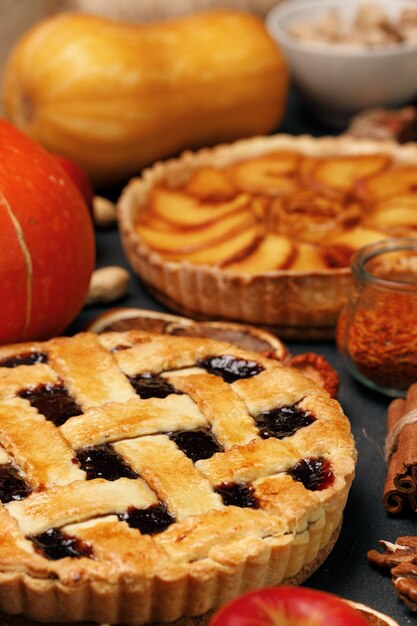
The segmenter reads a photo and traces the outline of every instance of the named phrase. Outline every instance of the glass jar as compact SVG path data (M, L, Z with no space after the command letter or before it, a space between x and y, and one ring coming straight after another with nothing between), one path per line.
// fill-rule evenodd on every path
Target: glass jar
M336 332L336 339L338 348L348 369L354 377L366 385L389 396L404 396L409 386L417 380L417 238L397 238L378 242L360 249L354 254L351 263L354 280L354 287L347 304L340 314Z

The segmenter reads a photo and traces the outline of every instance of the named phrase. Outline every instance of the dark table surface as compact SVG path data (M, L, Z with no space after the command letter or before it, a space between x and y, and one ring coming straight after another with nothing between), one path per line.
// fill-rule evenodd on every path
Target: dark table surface
M412 613L398 599L390 577L369 565L366 554L368 550L378 547L378 540L383 539L394 542L398 536L417 534L417 514L405 515L401 518L388 516L382 504L382 494L386 473L383 449L386 430L386 413L389 399L369 390L353 380L343 366L334 344L330 343L305 344L292 342L285 342L292 354L296 354L312 350L324 356L339 373L341 382L339 400L351 423L359 454L356 477L348 500L341 534L331 554L315 574L304 585L334 593L349 599L364 603L394 618L403 626L417 622L417 615ZM310 118L304 104L295 93L291 93L285 118L278 131L295 134L308 133L315 135L334 134L332 129L325 128ZM117 230L97 231L97 266L120 265L127 267ZM123 300L118 302L117 306L134 306L162 311L167 310L147 293L139 279L132 274L128 294ZM95 306L84 309L69 329L68 334L85 329L89 321L110 307ZM111 190L106 195L117 197L117 190Z

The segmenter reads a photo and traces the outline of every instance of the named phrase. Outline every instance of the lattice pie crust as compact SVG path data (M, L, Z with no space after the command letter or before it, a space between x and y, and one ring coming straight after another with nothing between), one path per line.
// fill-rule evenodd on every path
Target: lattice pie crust
M348 420L335 400L307 378L275 361L221 342L132 331L126 333L84 334L37 343L0 347L0 494L3 505L0 511L0 611L42 621L90 621L135 624L202 614L250 588L277 583L306 572L328 545L340 522L354 472L356 454Z

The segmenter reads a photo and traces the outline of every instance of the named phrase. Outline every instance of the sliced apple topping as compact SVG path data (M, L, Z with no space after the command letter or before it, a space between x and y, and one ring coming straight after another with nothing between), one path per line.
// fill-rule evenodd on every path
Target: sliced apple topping
M366 219L365 224L385 228L396 227L404 227L417 228L417 194L413 196L400 196L386 200L375 206L373 212Z
M323 245L325 259L330 267L345 267L349 265L350 259L353 252L362 247L380 240L384 238L384 234L380 231L367 228L361 226L357 226L333 237L329 237Z
M343 209L343 198L338 194L332 193L328 193L324 190L319 191L311 189L299 189L294 193L283 199L283 203L286 213L293 214L306 215L310 217L333 218L339 214Z
M380 155L373 155L336 156L328 159L322 159L312 173L312 179L320 185L338 190L347 193L353 188L358 179L366 178L375 175L388 167L391 161L388 156Z
M231 166L226 171L233 185L242 191L270 195L278 195L288 193L297 188L297 184L294 176L297 172L297 166L301 158L300 154L293 152L283 152L279 153L272 153L268 155L241 162Z
M323 191L319 192L312 189L300 189L287 196L274 200L270 213L269 220L272 230L308 242L320 242L327 234L341 231L341 224L347 211L351 218L352 208L349 204L345 206L342 202L342 198L337 195L327 194Z
M236 234L221 242L205 247L198 251L187 254L173 254L169 258L173 260L182 260L191 262L197 264L205 264L222 266L228 263L242 258L253 250L257 246L263 235L263 228L256 223L241 232Z
M302 183L305 179L307 181L311 178L314 171L318 166L321 163L322 159L320 158L309 156L304 156L301 160L299 164L299 178Z
M342 243L350 246L354 250L384 238L384 235L379 230L367 228L360 226L350 229L343 233L333 237L329 237L327 241L331 243Z
M417 166L399 165L385 154L366 154L320 157L289 151L276 151L232 164L222 169L208 164L194 170L187 181L174 188L160 184L151 189L147 213L143 212L136 228L139 237L151 248L169 260L219 266L230 272L251 276L276 270L315 271L348 266L352 253L359 248L389 236L410 236L417 231Z
M407 195L417 192L417 167L404 167L389 170L366 180L360 180L357 184L357 193L360 198L369 202L378 202L383 199L396 196Z
M185 191L200 200L205 200L213 202L220 201L226 201L231 199L236 195L237 191L231 182L226 176L224 171L211 167L203 167L194 172L188 181L185 187Z
M328 268L328 264L320 246L318 246L311 244L299 242L297 246L297 253L291 265L291 270L302 271L306 271L326 269Z
M151 207L156 214L161 218L177 226L177 228L192 228L217 221L234 212L239 210L248 205L249 199L248 194L240 194L230 201L222 203L203 203L181 191L167 189L160 187L156 187L152 190L151 197Z
M247 208L239 212L233 213L216 222L204 225L197 229L180 231L171 225L166 226L161 229L158 221L155 226L150 219L146 224L137 225L136 230L139 235L149 247L156 250L161 253L175 254L179 252L184 254L194 252L221 242L253 225L255 221L253 215Z
M294 245L285 237L273 234L268 234L262 240L257 247L244 258L235 262L228 263L224 265L226 270L234 273L255 274L261 273L278 269L284 269L289 267L294 256L295 250Z
M268 221L271 208L271 205L273 201L270 197L260 196L253 196L250 203L250 207L254 214L257 220L266 224Z

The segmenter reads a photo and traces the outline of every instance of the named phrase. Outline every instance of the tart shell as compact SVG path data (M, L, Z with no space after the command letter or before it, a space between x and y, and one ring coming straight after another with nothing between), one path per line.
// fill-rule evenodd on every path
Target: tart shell
M277 334L284 339L305 339L318 340L334 338L335 327L340 310L346 302L352 283L350 267L313 271L275 270L250 276L229 272L214 266L192 264L187 261L168 261L147 246L135 230L135 223L146 212L148 196L154 185L164 183L171 187L183 185L195 170L203 166L225 167L242 160L281 150L296 150L306 155L314 156L387 154L400 164L417 163L417 148L412 144L400 146L394 142L380 142L356 139L348 136L316 138L309 136L276 135L269 137L259 137L192 153L187 151L179 158L156 164L151 168L144 171L141 178L132 179L123 192L118 203L119 223L122 241L129 263L153 295L166 306L178 313L201 320L218 318L259 325Z
M321 549L314 561L306 566L294 577L282 581L282 584L300 584L310 576L324 562L337 540L340 530L341 525L335 530L328 544ZM386 615L364 604L347 600L348 603L359 612L369 622L370 626L399 626L398 622ZM171 622L171 626L206 626L214 613L216 609L212 609L203 615L195 617L183 617ZM1 617L2 626L38 626L39 622L35 622L24 617L2 614ZM153 622L148 626L163 626L168 622ZM61 622L48 622L52 626L66 626ZM79 626L84 626L84 624L79 622ZM104 624L101 626L108 626Z
M39 622L46 622L53 626L63 626L77 621L78 626L84 626L84 620L99 622L104 621L114 623L144 624L141 617L146 609L162 601L169 590L169 582L160 581L158 592L163 598L146 599L134 586L125 586L124 591L110 585L84 585L80 587L77 597L68 598L68 593L60 584L53 581L38 581L29 577L9 576L0 574L0 609L9 613L22 613L26 616L0 614L2 626L38 626ZM342 524L341 520L325 545L321 547L318 553L311 562L303 566L297 574L284 578L279 584L300 585L317 570L329 555L339 536ZM165 616L154 616L159 621L152 621L148 626L164 626L168 622L174 626L206 626L216 609L207 610L203 615L175 618L174 605L171 612L165 611ZM221 597L217 603L216 607L241 594L249 589L248 581L243 584L244 574L251 572L249 563L246 571L242 572L241 590L226 597L219 584L217 592ZM64 607L65 611L62 616L62 621L57 621L56 607ZM109 621L109 608L113 613L117 622ZM192 604L196 605L196 598L190 599ZM25 608L30 601L30 610ZM257 564L252 564L253 570ZM50 615L54 615L52 622Z
M34 626L41 621L61 626L66 623L89 621L101 623L139 625L151 622L155 626L159 626L174 621L175 626L199 626L207 623L214 609L252 588L280 584L300 584L316 571L330 553L338 538L342 523L342 516L338 510L326 515L326 523L317 532L315 553L311 540L301 536L289 545L284 560L281 547L269 560L265 554L253 554L243 562L240 571L231 578L227 567L223 573L219 571L214 585L211 580L212 592L211 596L207 594L206 574L184 577L182 593L178 593L178 580L160 579L154 581L152 588L146 588L131 581L114 585L102 582L79 584L70 589L56 580L42 579L16 573L0 573L0 611L9 614L1 617L2 626ZM307 564L302 565L308 549L314 557ZM189 617L178 617L184 614Z

